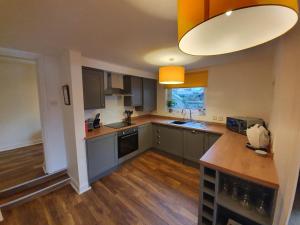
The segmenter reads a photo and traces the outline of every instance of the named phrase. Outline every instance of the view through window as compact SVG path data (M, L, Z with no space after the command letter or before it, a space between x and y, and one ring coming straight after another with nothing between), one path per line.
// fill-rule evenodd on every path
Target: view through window
M169 90L169 100L168 104L169 108L178 109L192 109L196 110L205 108L205 88L201 87L196 87L192 88L173 88Z

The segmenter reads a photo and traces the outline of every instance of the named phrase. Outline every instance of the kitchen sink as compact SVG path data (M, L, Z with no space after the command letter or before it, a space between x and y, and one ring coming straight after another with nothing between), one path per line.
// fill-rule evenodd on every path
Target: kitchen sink
M206 126L207 126L205 122L191 121L176 120L169 123L172 123L170 124L180 125L184 127L193 128L198 129L196 128L201 129L206 128Z
M173 124L180 125L186 124L188 121L172 121L171 123Z

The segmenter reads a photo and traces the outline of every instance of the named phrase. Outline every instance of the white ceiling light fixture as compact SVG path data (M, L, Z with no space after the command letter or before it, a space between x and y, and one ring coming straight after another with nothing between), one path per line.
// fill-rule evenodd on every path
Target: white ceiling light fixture
M144 56L144 60L148 63L152 65L160 66L179 65L186 65L194 63L200 60L203 57L198 56L194 56L188 55L179 50L177 46L175 47L174 47L159 49L152 51L148 53Z
M205 0L201 1L197 0L178 0L178 36L179 48L184 52L191 55L217 55L229 53L253 47L265 43L282 35L291 29L298 22L298 0L259 0L255 1L251 0L238 1L228 0L217 0L219 1Z

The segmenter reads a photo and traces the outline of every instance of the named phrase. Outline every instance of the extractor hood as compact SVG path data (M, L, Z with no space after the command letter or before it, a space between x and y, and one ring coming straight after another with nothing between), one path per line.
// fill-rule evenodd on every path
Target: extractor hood
M119 88L113 88L112 85L112 76L111 72L107 72L107 88L104 92L105 95L108 96L132 96L132 94L127 92L123 89Z

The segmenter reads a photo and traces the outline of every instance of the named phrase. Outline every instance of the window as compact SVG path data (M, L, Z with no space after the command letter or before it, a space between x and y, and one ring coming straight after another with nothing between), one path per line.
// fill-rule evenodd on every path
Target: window
M173 88L168 90L168 107L174 109L192 109L197 110L206 108L205 107L205 88L201 87L195 87L193 88Z

